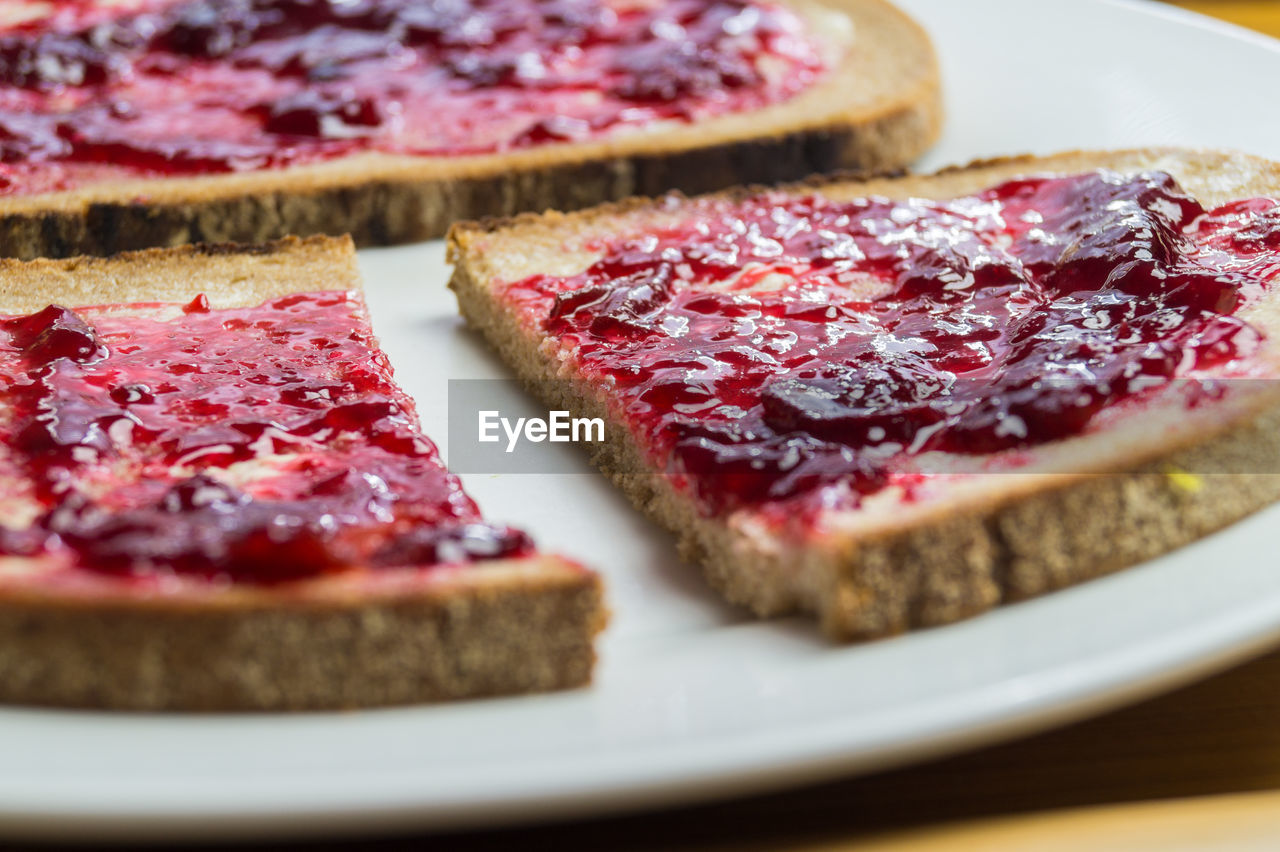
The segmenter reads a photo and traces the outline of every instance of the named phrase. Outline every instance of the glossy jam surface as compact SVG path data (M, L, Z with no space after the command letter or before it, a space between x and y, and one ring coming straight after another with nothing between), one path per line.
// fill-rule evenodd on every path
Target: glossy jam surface
M376 347L359 301L344 292L290 295L251 309L211 310L204 296L185 306L115 306L72 311L55 305L33 315L0 319L0 438L9 451L0 469L38 507L27 525L0 527L0 555L57 555L92 571L143 576L174 574L255 582L298 579L360 566L387 567L459 562L529 554L533 546L523 533L485 523L420 431L412 402L394 385L386 358Z
M681 121L759 107L786 99L814 82L824 65L802 21L791 12L758 0L431 0L172 0L138 5L110 18L95 4L66 3L51 16L0 29L0 192L15 194L67 189L109 177L193 174L279 167L368 150L414 154L490 153L556 141L578 141L663 120Z
M975 455L1033 446L1084 432L1101 409L1189 375L1247 357L1259 345L1260 331L1234 315L1280 273L1280 206L1272 199L1243 200L1207 211L1164 173L1123 175L1104 172L1006 183L970 197L943 202L860 199L844 202L763 194L739 203L704 203L681 225L592 247L602 254L584 273L566 278L535 277L509 285L505 298L553 337L585 376L606 386L656 464L689 486L709 513L770 503L798 509L856 505L862 496L880 490L927 451Z

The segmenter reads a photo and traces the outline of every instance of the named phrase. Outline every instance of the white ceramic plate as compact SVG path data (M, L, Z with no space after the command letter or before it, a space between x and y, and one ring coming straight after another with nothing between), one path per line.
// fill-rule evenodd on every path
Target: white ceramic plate
M605 573L615 618L603 641L597 685L577 693L359 713L280 716L148 716L0 709L0 833L66 837L276 835L475 825L683 802L883 767L1048 726L1166 687L1255 652L1280 636L1280 584L1274 534L1280 511L1267 512L1196 545L1115 576L954 626L861 647L832 647L801 621L752 623L720 603L675 556L668 537L633 514L617 494L582 465L578 475L468 476L466 485L492 518L514 521L536 533L543 546L579 557ZM1280 159L1280 116L1270 95L1280 77L1280 44L1151 4L1100 0L900 0L931 30L942 55L951 123L926 167L1008 152L1171 143L1233 147ZM444 442L446 379L501 377L499 365L457 323L439 244L367 252L362 257L377 330L432 433Z

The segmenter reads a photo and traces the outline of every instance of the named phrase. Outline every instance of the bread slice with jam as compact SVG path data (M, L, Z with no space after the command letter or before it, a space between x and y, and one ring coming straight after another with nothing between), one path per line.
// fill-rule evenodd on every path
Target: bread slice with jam
M351 233L360 245L401 243L441 236L453 220L528 210L577 208L638 193L709 191L746 180L790 180L837 168L893 169L913 161L938 135L941 108L936 58L925 32L886 0L663 0L653 3L576 0L435 3L246 0L223 7L200 0L138 0L60 4L31 1L0 13L0 254L25 258L106 253L187 242L254 242L290 235Z
M594 460L642 510L676 533L683 556L701 565L711 585L761 616L809 611L835 639L873 637L952 621L1133 565L1223 528L1280 497L1280 165L1242 154L1161 149L1010 158L899 179L822 179L776 189L748 188L697 198L636 199L587 211L460 224L451 231L452 282L462 313L516 371L553 405L608 421Z
M268 710L364 707L575 687L590 681L593 639L605 620L598 577L570 560L538 552L525 533L485 521L420 429L413 403L397 386L369 326L350 240L317 237L249 247L198 246L91 259L0 261L0 665L0 701L131 710Z

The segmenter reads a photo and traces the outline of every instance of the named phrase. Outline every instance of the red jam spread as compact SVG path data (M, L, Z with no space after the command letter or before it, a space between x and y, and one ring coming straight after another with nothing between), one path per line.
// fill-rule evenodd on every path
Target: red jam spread
M773 503L801 510L848 506L888 485L924 451L977 455L1028 447L1083 433L1101 409L1141 395L1181 377L1222 367L1255 351L1261 333L1235 315L1280 274L1280 203L1271 199L1242 200L1208 211L1163 173L1101 173L1010 181L975 195L943 202L865 198L849 201L765 193L740 202L701 202L683 224L590 247L601 256L581 274L562 278L538 276L509 285L505 295L530 324L539 324L588 380L605 385L656 465L690 488L708 513Z
M522 532L487 524L420 431L413 404L395 385L385 356L376 346L359 300L346 292L287 295L255 308L212 310L203 296L183 307L156 305L94 307L74 311L54 305L32 315L0 319L0 437L0 479L19 486L39 508L27 526L0 526L0 555L51 556L92 571L131 576L181 575L264 583L303 578L364 566L373 568L454 563L530 554L533 544Z
M814 82L824 65L803 21L791 11L758 0L171 0L127 5L128 12L107 17L95 3L53 3L53 14L0 29L0 193L21 194L68 189L110 177L194 174L280 167L364 151L432 155L496 152L551 142L584 140L664 120L687 121L781 102Z

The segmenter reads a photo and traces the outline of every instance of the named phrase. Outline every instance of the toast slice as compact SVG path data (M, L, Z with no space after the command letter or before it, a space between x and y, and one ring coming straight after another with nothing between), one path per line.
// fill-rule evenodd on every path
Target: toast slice
M1172 149L1011 158L905 178L816 180L773 190L747 188L701 198L635 199L586 211L458 224L449 235L452 281L462 313L526 382L555 407L607 420L606 442L594 445L595 461L643 511L677 534L681 550L725 596L762 616L806 610L836 639L873 637L951 621L1129 566L1206 535L1280 498L1280 288L1280 165L1244 155Z
M253 247L198 246L87 259L0 262L0 375L0 483L0 701L135 710L268 710L360 707L567 688L588 683L593 663L592 639L604 621L598 577L567 559L537 552L523 533L485 522L420 430L413 404L397 386L370 330L350 240L318 237Z
M402 243L441 236L453 220L531 210L576 208L640 193L709 191L746 180L791 180L834 168L893 169L912 161L937 137L941 109L936 59L925 32L885 0L671 0L655 4L529 0L506 4L316 3L307 12L270 24L286 0L246 0L216 19L200 18L205 4L189 0L148 0L108 14L100 1L68 9L45 3L49 18L28 14L0 32L17 54L0 71L0 254L23 258L97 254L190 242L255 242L290 235L350 233L360 245ZM106 26L120 36L103 48L91 35Z

